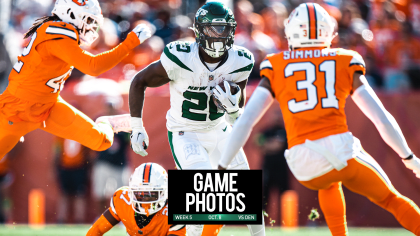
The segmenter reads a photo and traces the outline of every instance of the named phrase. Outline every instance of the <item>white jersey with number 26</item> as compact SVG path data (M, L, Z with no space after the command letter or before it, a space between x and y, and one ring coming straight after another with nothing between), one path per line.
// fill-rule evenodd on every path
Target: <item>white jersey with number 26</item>
M242 47L234 46L228 50L228 58L220 62L216 69L212 71L209 70L199 56L199 45L194 42L181 42L177 41L168 44L164 49L160 59L170 79L170 99L171 107L167 114L167 129L172 132L183 131L192 131L210 129L216 126L221 122L224 115L223 111L218 110L211 97L211 90L218 84L225 80L237 83L247 80L254 64L254 57L251 52Z

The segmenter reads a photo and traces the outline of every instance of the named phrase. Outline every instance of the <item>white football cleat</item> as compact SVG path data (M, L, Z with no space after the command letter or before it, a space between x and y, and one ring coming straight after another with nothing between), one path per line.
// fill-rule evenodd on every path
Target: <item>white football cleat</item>
M132 131L131 124L131 118L130 114L122 114L124 115L106 116L102 116L97 118L95 122L96 123L106 123L111 125L113 129L114 133L123 132L130 132Z

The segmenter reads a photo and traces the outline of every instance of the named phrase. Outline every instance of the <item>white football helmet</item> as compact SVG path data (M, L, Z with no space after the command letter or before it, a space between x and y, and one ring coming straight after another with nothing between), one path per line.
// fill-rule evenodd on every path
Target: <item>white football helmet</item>
M167 192L168 186L168 175L166 171L163 167L158 164L154 163L145 163L137 167L134 172L131 176L129 182L129 194L133 210L137 213L147 215L156 213L164 207L168 196Z
M88 46L92 44L99 36L98 31L103 22L103 17L101 9L98 0L56 0L55 6L51 13L57 16L64 22L74 25L78 30L80 39L83 44Z
M288 19L285 20L285 34L290 48L292 49L304 47L330 47L332 39L338 34L333 32L335 24L334 21L324 8L316 3L303 3L293 10Z

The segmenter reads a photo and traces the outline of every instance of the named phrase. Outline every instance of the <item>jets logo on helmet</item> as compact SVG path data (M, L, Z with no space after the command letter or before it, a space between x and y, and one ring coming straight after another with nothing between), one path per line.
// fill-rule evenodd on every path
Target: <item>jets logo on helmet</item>
M220 2L208 2L199 9L196 14L193 27L198 45L210 56L214 58L217 58L221 56L233 46L235 32L237 23L231 10Z
M144 214L148 216L157 212L162 209L165 205L167 198L168 178L166 170L158 164L154 163L145 163L136 168L136 169L130 178L129 185L129 194L131 201L132 207L134 211L140 214Z
M334 31L335 23L331 16L319 4L313 3L303 3L293 10L286 22L285 27L285 32L290 48L292 49L304 47L329 47L333 38L337 35Z
M73 2L80 6L85 6L87 1L89 0L73 0Z
M205 16L208 12L207 10L203 9L200 8L197 12L195 17L197 17L201 15L201 16Z

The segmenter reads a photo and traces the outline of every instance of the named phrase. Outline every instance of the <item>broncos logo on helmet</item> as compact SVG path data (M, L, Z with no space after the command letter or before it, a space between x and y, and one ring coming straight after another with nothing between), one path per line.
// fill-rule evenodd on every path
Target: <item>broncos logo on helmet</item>
M73 2L80 6L85 6L87 1L89 0L72 0Z

